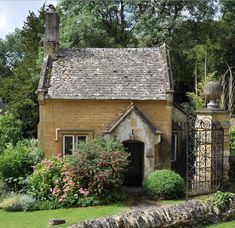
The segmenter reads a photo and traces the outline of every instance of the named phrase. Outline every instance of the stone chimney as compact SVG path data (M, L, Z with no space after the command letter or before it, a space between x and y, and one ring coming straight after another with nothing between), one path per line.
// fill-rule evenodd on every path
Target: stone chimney
M45 14L45 33L44 50L45 56L50 55L53 59L59 47L59 18L56 12L55 7L51 4L50 4Z

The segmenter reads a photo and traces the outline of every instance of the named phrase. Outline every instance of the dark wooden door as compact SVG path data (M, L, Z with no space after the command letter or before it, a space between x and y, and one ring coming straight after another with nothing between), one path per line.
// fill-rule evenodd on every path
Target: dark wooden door
M125 181L125 185L128 186L134 187L138 187L142 186L143 174L143 170L144 150L144 143L135 141L130 141L132 142L125 142L123 143L126 150L130 154L128 159L129 161L128 169L126 174Z

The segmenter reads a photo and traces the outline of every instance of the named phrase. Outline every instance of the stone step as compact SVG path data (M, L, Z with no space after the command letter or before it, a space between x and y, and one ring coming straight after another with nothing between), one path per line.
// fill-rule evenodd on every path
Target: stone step
M143 193L143 188L141 187L130 187L124 186L123 188L123 192L124 191L128 193L135 193L140 194L138 193Z

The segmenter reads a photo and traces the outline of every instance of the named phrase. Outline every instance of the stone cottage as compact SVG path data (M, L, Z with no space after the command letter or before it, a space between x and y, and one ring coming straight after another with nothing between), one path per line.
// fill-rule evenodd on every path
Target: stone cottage
M58 154L68 155L72 153L75 146L81 141L91 140L95 135L102 135L107 138L113 137L123 143L131 155L129 168L127 176L128 181L127 185L134 186L140 186L143 178L150 172L157 168L170 168L171 162L172 121L173 101L173 85L169 54L166 45L156 48L87 48L59 49L59 18L53 8L46 12L45 57L44 65L37 92L40 112L40 118L38 128L38 134L39 144L46 156L54 156Z

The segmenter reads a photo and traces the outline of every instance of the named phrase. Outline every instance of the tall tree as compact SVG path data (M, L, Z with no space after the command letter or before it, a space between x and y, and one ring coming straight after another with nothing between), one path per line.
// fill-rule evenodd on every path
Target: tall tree
M125 47L131 45L135 45L136 41L133 35L131 27L132 27L129 15L131 12L131 8L128 1L122 0L96 0L98 1L90 0L83 1L77 0L62 0L60 5L61 11L61 25L62 44L67 47L77 47L75 46L84 47Z
M200 45L204 45L208 36L212 36L213 27L211 26L214 16L218 9L218 5L215 0L190 1L186 0L175 1L169 0L155 0L151 1L141 0L88 0L84 1L76 0L62 0L60 5L62 45L66 47L152 47L161 45L165 42L169 47L171 52L176 90L181 91L192 90L194 87L193 83L194 79L195 64L197 57Z
M23 137L36 137L36 133L38 120L38 106L37 101L36 90L38 83L39 75L41 70L42 54L40 58L40 52L42 45L42 39L44 32L44 11L42 8L38 17L32 11L27 18L21 31L16 33L12 34L6 38L6 43L10 42L9 37L11 38L13 44L15 44L17 48L13 49L11 52L11 57L19 62L12 65L12 74L1 78L0 87L0 95L8 107L8 112L13 113L17 119L21 120L22 124L22 129ZM20 58L18 58L19 54L20 52ZM14 42L15 39L18 42Z

